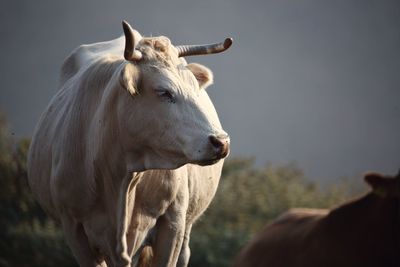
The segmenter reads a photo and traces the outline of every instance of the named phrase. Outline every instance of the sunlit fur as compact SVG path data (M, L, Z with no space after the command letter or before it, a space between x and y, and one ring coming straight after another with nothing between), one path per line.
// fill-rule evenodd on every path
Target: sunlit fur
M33 137L28 159L29 183L40 204L62 224L67 241L80 266L130 266L132 255L138 258L141 248L146 244L152 247L155 266L187 266L190 253L188 245L192 223L204 212L214 195L219 181L223 160L219 160L209 140L210 135L225 135L213 105L204 89L212 82L212 73L206 67L199 65L188 66L184 59L178 58L175 49L166 37L143 38L137 48L143 53L143 59L137 62L129 62L124 59L124 37L106 42L80 46L63 63L60 79L60 88L41 117ZM169 89L174 95L173 101L159 95L157 90ZM196 164L206 164L217 163L203 168Z

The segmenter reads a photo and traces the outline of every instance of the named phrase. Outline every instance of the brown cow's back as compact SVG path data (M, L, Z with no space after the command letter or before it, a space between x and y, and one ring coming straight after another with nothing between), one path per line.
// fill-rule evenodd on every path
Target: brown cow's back
M400 176L396 179L378 176L374 173L365 179L372 185L373 191L362 197L349 202L330 211L326 210L294 209L284 214L268 225L241 251L236 260L234 267L289 267L293 266L300 267L337 267L352 267L356 266L371 267L400 267Z
M292 209L282 215L272 223L267 225L256 238L247 245L240 253L234 266L237 267L250 267L272 266L277 267L292 266L299 262L302 255L300 254L295 257L288 257L288 255L294 255L302 246L303 242L312 243L309 233L313 231L315 227L323 216L327 214L328 210L296 209Z

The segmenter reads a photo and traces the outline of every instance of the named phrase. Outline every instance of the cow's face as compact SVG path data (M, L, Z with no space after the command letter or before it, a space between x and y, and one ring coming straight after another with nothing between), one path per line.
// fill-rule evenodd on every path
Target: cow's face
M124 117L126 132L131 140L131 150L135 159L135 166L131 166L132 170L163 168L176 168L187 163L193 163L201 165L210 165L227 156L229 152L229 136L222 128L214 107L206 91L206 87L212 83L212 72L207 68L199 64L187 64L183 58L179 58L177 50L172 46L167 38L163 37L143 38L135 47L136 59L127 61L121 72L121 86L130 93L132 97L127 97Z

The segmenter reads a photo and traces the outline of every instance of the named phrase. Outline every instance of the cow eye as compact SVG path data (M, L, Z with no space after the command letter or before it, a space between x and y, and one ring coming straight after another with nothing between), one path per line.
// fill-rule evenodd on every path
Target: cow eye
M173 95L169 90L165 89L160 89L162 90L156 90L156 92L159 97L167 99L172 101L174 100L174 96Z

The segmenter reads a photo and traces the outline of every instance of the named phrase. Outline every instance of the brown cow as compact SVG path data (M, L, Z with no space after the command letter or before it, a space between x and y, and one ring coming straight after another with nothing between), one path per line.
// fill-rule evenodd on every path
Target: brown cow
M387 266L400 266L400 173L395 178L375 173L370 173L365 176L365 181L372 187L372 191L362 197L349 202L331 210L303 209L294 209L287 212L265 227L240 253L237 258L234 266L239 267L253 266L284 267L297 266L339 267L372 266L376 267Z

